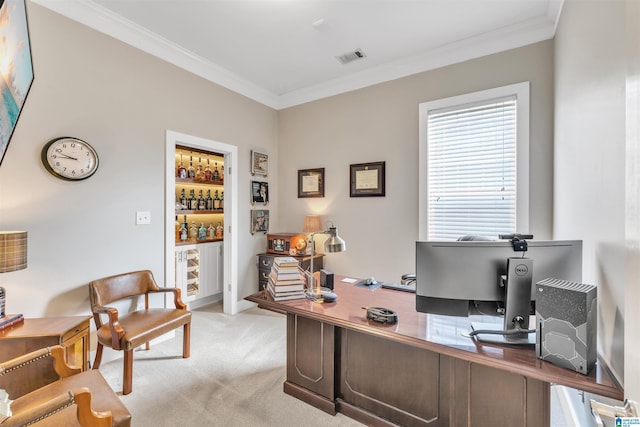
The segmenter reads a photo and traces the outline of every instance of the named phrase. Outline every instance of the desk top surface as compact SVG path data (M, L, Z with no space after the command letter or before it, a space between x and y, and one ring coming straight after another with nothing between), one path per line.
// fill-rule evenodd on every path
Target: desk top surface
M339 296L335 303L316 303L306 299L300 299L274 302L272 298L259 292L246 298L264 308L284 313L301 315L327 323L422 348L460 359L489 366L544 381L566 386L623 401L623 390L617 383L603 362L599 361L587 376L552 364L537 358L533 346L504 345L484 343L462 335L470 330L471 318L446 316L418 313L415 308L415 294L379 287L372 289L342 282L343 276L337 276L334 291ZM366 318L366 311L363 307L382 307L398 312L398 323L391 325L385 325L371 321Z

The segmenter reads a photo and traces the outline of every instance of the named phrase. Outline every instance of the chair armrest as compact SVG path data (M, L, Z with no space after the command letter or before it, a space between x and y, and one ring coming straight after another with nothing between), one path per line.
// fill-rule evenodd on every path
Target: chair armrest
M110 411L100 412L93 411L91 407L91 393L88 388L83 387L51 398L49 401L35 406L26 406L23 411L14 414L0 423L1 427L13 427L29 425L36 423L45 419L75 404L77 405L76 415L79 422L82 427L110 427L112 424L112 415Z
M159 288L156 290L151 290L147 292L152 293L174 293L174 304L177 309L187 309L187 307L185 303L181 300L181 289L179 288Z
M65 351L63 347L59 345L54 346L41 349L22 355L0 364L0 376L27 366L32 363L47 357L52 357L54 360L54 368L57 374L61 377L67 377L81 372L81 368L74 367L67 364L65 355Z
M125 334L124 330L119 323L118 311L115 307L99 306L93 306L92 311L94 314L94 318L96 321L96 325L99 327L102 323L99 318L99 314L106 314L108 317L109 327L111 332L112 342L112 348L116 350L120 350L120 343L122 338Z

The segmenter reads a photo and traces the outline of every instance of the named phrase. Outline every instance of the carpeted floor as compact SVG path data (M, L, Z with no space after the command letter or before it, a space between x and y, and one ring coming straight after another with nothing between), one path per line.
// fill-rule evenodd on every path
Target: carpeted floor
M286 325L284 316L256 308L233 316L225 315L220 304L193 310L191 345L191 358L181 359L182 343L181 330L174 338L151 346L151 351L138 350L134 352L133 393L122 397L122 358L104 364L99 368L113 389L117 391L132 414L133 427L244 426L346 426L363 425L341 414L332 416L284 393L282 389L285 378L286 344L285 333ZM105 349L105 353L113 350Z

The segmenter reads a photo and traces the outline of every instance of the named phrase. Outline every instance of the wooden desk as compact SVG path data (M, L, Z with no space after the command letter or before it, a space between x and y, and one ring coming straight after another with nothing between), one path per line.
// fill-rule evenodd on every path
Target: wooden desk
M89 369L89 349L90 345L89 324L91 316L72 316L68 317L26 318L23 323L4 329L0 331L0 360L5 361L32 351L54 345L62 345L66 350L67 362L84 370ZM39 368L27 370L32 375L27 378L23 377L17 378L11 375L0 377L0 389L6 390L10 397L20 396L52 382L58 379L50 360L44 359L33 363Z
M538 359L532 346L504 346L482 343L461 334L469 331L470 319L417 313L415 309L415 294L379 288L373 290L339 282L343 277L336 277L335 292L338 296L338 302L319 304L304 299L275 302L260 292L246 298L263 308L287 314L287 379L284 384L285 392L329 413L341 412L368 425L411 425L422 426L479 425L546 426L550 425L550 384L554 383L621 400L624 393L601 362L586 376ZM396 325L384 325L368 321L363 307L386 307L398 313L399 321Z

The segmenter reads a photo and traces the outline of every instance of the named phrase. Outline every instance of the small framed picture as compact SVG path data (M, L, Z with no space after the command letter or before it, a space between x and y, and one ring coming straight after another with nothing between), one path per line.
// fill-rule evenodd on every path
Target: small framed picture
M324 168L318 168L316 169L312 169L298 170L298 198L305 198L324 197Z
M269 201L268 182L251 181L251 202L253 206L257 203L266 205Z
M385 197L385 162L373 162L371 163L350 164L350 197Z
M251 214L251 234L262 233L267 233L269 224L269 210L259 209L250 210Z
M252 150L251 153L251 175L267 176L268 172L268 156L269 155Z

